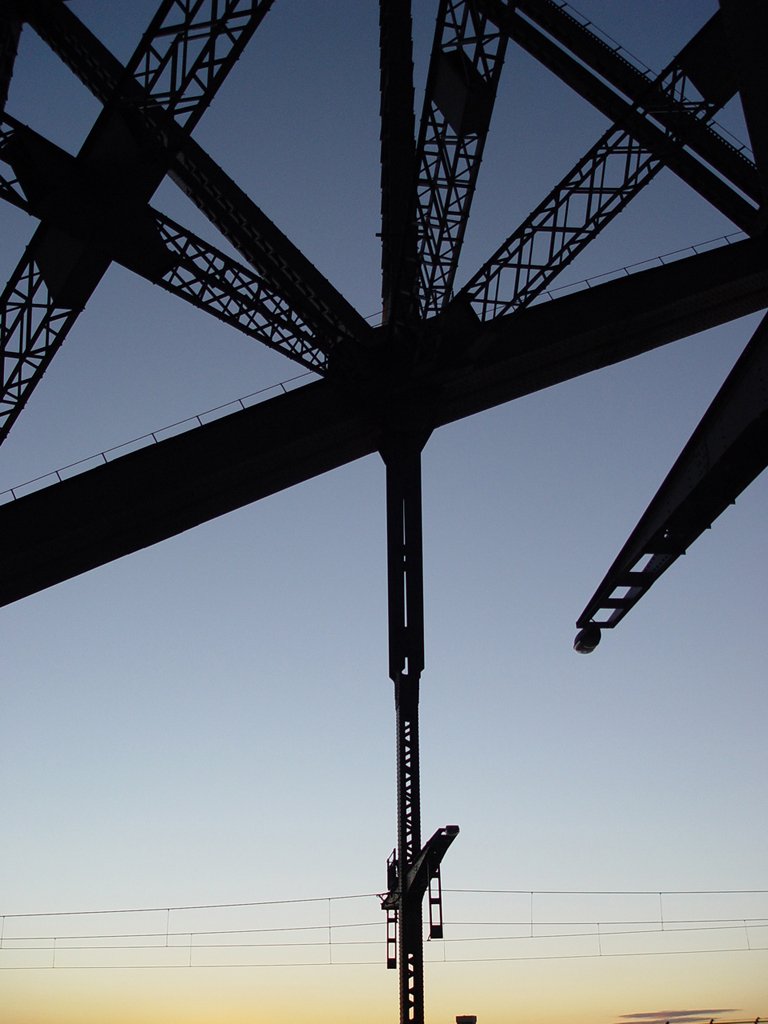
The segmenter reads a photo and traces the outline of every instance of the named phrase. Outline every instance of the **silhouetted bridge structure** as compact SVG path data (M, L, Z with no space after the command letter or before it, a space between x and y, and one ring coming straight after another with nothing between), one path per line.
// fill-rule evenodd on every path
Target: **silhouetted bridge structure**
M440 861L459 829L448 825L421 845L417 696L423 660L420 452L434 429L768 307L768 120L764 65L768 12L762 0L728 0L658 76L651 74L554 0L440 0L420 126L415 125L410 10L408 0L380 0L383 325L373 328L194 140L191 132L270 7L273 0L164 0L132 58L123 67L61 0L13 0L0 10L0 110L4 110L20 31L35 30L104 106L78 155L72 156L5 112L0 127L0 196L41 221L0 299L0 441L4 438L113 260L316 373L321 379L6 504L0 508L0 604L6 604L377 451L387 471L390 678L394 681L398 740L398 847L389 864L389 891L384 900L390 934L390 966L399 961L401 1020L423 1022L422 901L428 890L433 929L440 929ZM768 327L760 327L579 621L578 649L590 650L768 462ZM519 45L609 118L610 128L461 288L454 287L458 262L507 46ZM726 216L744 240L542 302L555 278L665 166ZM243 258L241 264L149 205L166 175L183 191ZM755 159L716 128L715 114L736 95L741 101Z

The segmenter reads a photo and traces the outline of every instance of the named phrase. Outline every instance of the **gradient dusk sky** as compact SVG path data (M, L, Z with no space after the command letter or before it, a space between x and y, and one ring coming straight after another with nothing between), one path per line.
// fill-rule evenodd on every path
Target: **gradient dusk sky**
M760 320L756 315L439 430L424 449L424 495L427 665L421 688L423 835L454 821L462 828L443 865L446 939L426 946L426 1012L430 1024L475 1012L481 1024L623 1024L751 1018L768 1013L768 847L765 640L768 478L758 479L588 659L572 653L575 621ZM396 840L394 707L387 671L383 463L373 456L0 610L3 677L0 731L4 825L0 878L0 1021L4 1024L204 1024L390 1022L397 1017L397 975L384 967L384 918L374 894L386 888L385 861ZM194 133L205 148L365 316L380 310L378 12L374 0L278 0ZM297 375L300 368L113 265L0 451L0 490ZM510 46L458 279L462 284L604 131L606 119L516 47ZM734 232L733 224L664 170L557 282L572 283ZM23 32L8 112L74 153L98 114L98 104L29 29ZM716 9L716 0L580 0L576 9L658 72ZM155 0L72 0L69 7L124 61L154 12ZM6 204L0 208L2 280L7 280L36 224ZM437 3L414 0L414 57L419 111ZM227 244L169 182L153 204L222 248ZM725 109L722 124L746 140L739 108Z

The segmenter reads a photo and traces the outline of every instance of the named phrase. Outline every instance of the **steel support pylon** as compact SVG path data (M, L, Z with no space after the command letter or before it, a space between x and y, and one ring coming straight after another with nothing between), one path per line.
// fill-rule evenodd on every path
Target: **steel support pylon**
M423 970L422 899L418 893L409 891L405 881L421 850L418 705L420 677L424 666L422 526L421 499L421 451L424 440L407 435L395 437L383 452L386 468L389 650L389 674L394 684L397 727L397 860L396 889L398 922L400 1023L424 1024Z
M455 825L438 830L422 848L420 813L419 731L418 711L420 678L424 665L422 520L421 505L421 451L428 435L424 434L399 434L381 451L386 465L389 644L389 673L394 684L397 730L397 851L388 864L388 892L383 902L388 924L388 966L395 967L391 930L396 917L399 952L399 999L401 1024L424 1024L423 941L422 907L424 895L432 880L439 877L439 862L458 831ZM432 930L433 937L442 937L442 911L440 907L438 928Z

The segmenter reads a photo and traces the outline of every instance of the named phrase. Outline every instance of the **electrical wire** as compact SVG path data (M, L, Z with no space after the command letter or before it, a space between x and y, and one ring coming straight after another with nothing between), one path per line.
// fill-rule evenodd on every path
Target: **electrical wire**
M381 968L381 958L374 960L354 960L350 961L330 960L303 962L200 963L170 964L70 965L53 964L10 967L0 966L0 971L21 970L50 970L67 971L90 970L146 970L292 968L313 967L352 967L373 966ZM768 951L768 946L746 948L741 946L707 949L660 951L640 951L613 953L560 954L516 956L449 958L442 960L428 960L424 963L426 968L469 963L509 963L513 962L604 959L661 956L687 956ZM186 953L189 947L174 947Z
M644 890L541 890L519 889L495 889L443 888L444 893L488 894L531 895L537 896L552 895L579 896L645 896L722 895L768 895L768 889L730 889L708 890L666 890L662 889Z
M0 918L8 920L13 919L51 917L67 917L121 914L156 913L208 910L217 910L251 908L290 905L309 903L321 903L373 898L379 898L379 894L372 893L330 896L228 903L122 908L91 910L36 912L1 914Z
M599 956L607 957L661 955L679 955L688 953L753 952L768 949L764 946L752 946L747 928L767 928L768 922L763 919L763 923L756 924L739 923L668 929L632 929L605 933L598 930L534 935L480 935L449 937L443 940L444 960L451 963L580 958ZM201 936L221 933L172 933L171 938L185 938L186 942L162 942L135 944L123 942L118 944L82 943L82 937L45 936L46 946L15 945L14 942L41 941L41 937L21 937L4 944L0 952L51 953L54 959L50 964L0 965L0 970L115 968L182 966L177 964L136 965L132 964L68 964L56 963L57 954L89 952L140 951L154 954L163 949L190 955L186 966L278 966L273 964L192 964L192 954L215 950L290 949L329 948L329 962L338 965L348 962L333 959L333 949L383 945L383 940L357 939L329 941L211 942L201 943L194 940ZM727 931L739 931L744 929L748 945L697 950L637 950L611 953L600 947L597 954L567 953L541 955L474 957L445 956L446 945L463 943L534 942L538 945L548 940L590 938L602 939L623 936L675 935L679 933ZM371 927L371 924L350 924L339 927ZM157 939L165 938L161 933L154 933L147 937ZM60 945L67 940L80 942L76 945ZM306 966L305 962L294 960L294 966ZM458 927L458 922L447 922L448 927ZM115 938L131 938L136 936L119 935ZM105 939L114 936L94 936ZM285 931L310 929L283 929Z
M738 918L732 917L714 918L665 920L663 929L658 920L558 921L532 921L535 929L555 927L589 927L593 928L622 927L631 925L646 926L628 930L604 932L604 936L635 934L653 934L657 932L711 931L732 928L768 928L768 918ZM9 940L27 942L123 939L166 939L211 936L219 936L328 931L329 925L290 925L265 928L205 929L170 931L95 933L89 934L48 934L5 937L0 949L22 948L9 945ZM445 924L451 928L474 927L511 927L530 928L531 921L471 921L447 919ZM380 928L382 921L336 923L330 926L332 932L344 929ZM511 939L568 937L596 934L595 930L587 932L539 933L535 935L507 936ZM444 941L496 940L499 936L461 937ZM105 948L99 946L79 948Z
M5 920L31 918L88 916L122 914L157 913L209 910L223 910L348 901L381 898L381 893L369 892L343 895L240 902L141 907L123 907L97 910L47 911L21 912L0 914L0 918ZM551 895L574 896L679 896L768 895L768 889L729 889L683 890L650 889L642 890L558 890L451 888L443 888L443 893L486 895L505 895L544 896Z
M329 955L315 966L379 964L381 957L374 961L339 959L340 951L384 946L384 938L365 938L365 932L381 927L381 920L343 920L331 924L331 904L382 898L373 892L333 896L133 908L0 914L0 970L85 969L155 969L185 967L247 967L309 966L298 951L325 947ZM532 915L522 920L446 919L446 928L453 932L442 941L443 960L450 963L503 962L625 956L680 955L726 952L754 952L768 948L753 945L750 935L768 927L768 916L712 916L664 918L662 900L674 896L720 897L727 896L766 897L768 890L567 890L447 889L443 893L502 896L534 896L589 897L653 896L660 899L660 915L654 918L613 916L607 919L537 919ZM236 922L240 927L181 928L177 920L171 930L171 914L273 910L328 904L329 921L285 924ZM13 932L23 931L23 922L45 919L103 918L128 914L164 914L164 927L131 931L109 930L80 933L72 927L54 935L43 928L31 935L8 934L8 924L14 922ZM695 950L647 948L653 938L709 933L744 932L745 944L734 947ZM143 953L154 958L183 955L185 963L71 963L67 960L85 954ZM293 949L297 955L292 963L262 961L244 964L231 960L237 950L287 951ZM551 942L580 942L597 939L598 952L532 952ZM499 956L458 957L463 944L492 944L499 949ZM642 937L646 948L613 952L604 948L613 938ZM520 955L500 947L504 943L519 947L521 943L535 943L529 955ZM199 963L196 958L219 950L222 960L218 963ZM46 954L50 963L7 963L24 955L25 960ZM498 934L498 929L525 929L525 934ZM455 934L463 929L471 934Z
M2 949L20 952L68 952L132 950L153 951L164 949L188 951L190 947L194 950L241 949L270 949L328 947L328 941L282 942L214 942L200 943L194 942L163 944L134 944L122 943L114 945L95 944L73 945L62 946L58 944L31 947L27 946L6 945ZM595 930L588 932L560 933L551 935L525 936L497 936L487 935L459 937L446 937L442 941L449 943L538 942L555 939L594 938L599 935ZM383 946L383 939L359 940L336 941L330 944L335 948L373 946ZM732 930L744 930L742 925L702 928L679 929L667 934ZM631 930L602 934L603 939L611 937L662 934L661 929L652 932Z

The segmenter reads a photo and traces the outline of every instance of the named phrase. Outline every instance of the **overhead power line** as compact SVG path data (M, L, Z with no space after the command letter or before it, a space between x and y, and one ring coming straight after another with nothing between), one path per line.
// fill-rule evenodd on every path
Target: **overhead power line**
M96 916L102 915L224 910L272 907L315 903L319 904L380 898L381 893L370 892L364 893L270 900L178 905L159 905L147 907L125 907L101 909L91 909L21 912L0 914L0 920L52 917ZM656 889L632 890L551 890L495 888L443 888L444 893L481 895L560 896L648 896L652 897L691 896L717 896L740 895L768 896L768 889L710 889L688 890Z
M369 915L370 900L381 901L375 893L336 896L96 910L38 912L0 915L0 970L158 969L236 967L360 966L384 962L384 921ZM479 963L740 952L754 953L768 949L754 942L768 929L768 890L565 890L458 889L445 891L459 896L524 897L531 907L531 915L475 916L445 916L446 938L441 942L431 942L431 963ZM533 913L536 897L601 897L600 912L591 917L582 911L568 918L560 901L557 914ZM658 916L606 913L605 897L620 898L629 896L658 899ZM695 896L697 904L694 914L664 916L664 899ZM738 945L691 949L680 947L705 936L723 935L741 935ZM114 928L116 915L161 915L145 928ZM706 913L706 900L718 899L717 913ZM105 923L78 930L77 919ZM722 897L731 897L730 915L723 911ZM375 960L365 953L377 949ZM56 926L45 927L46 918ZM296 908L303 920L296 920Z

